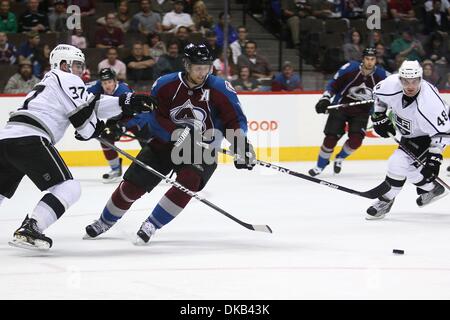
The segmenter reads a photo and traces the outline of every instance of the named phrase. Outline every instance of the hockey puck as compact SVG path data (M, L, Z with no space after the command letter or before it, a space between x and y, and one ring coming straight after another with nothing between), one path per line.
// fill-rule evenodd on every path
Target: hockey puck
M404 250L397 249L393 249L393 253L396 254L403 255L404 254Z

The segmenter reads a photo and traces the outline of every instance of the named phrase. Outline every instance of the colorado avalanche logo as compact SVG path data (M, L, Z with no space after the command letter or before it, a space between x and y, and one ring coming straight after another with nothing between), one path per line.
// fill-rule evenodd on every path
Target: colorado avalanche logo
M173 122L180 125L187 124L196 128L200 129L202 133L206 131L206 125L205 120L206 122L207 115L206 111L193 105L190 99L189 99L182 105L174 108L170 110L170 116Z
M372 99L372 89L366 86L364 82L360 85L349 88L348 92L347 97L357 101L369 100Z

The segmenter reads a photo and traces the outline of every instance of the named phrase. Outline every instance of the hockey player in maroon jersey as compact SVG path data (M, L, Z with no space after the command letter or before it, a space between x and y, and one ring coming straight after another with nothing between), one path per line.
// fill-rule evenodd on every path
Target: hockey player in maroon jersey
M334 77L330 80L322 97L316 105L316 113L329 113L328 119L324 129L325 137L318 158L316 167L308 171L311 176L315 176L321 173L329 163L330 158L336 145L340 139L345 133L346 124L348 124L348 138L341 150L336 156L333 167L335 173L340 173L342 165L342 161L360 147L364 138L369 116L369 112L373 104L365 104L337 109L328 110L327 108L332 104L340 104L352 102L368 100L372 99L372 89L378 82L386 78L386 71L381 67L376 65L376 48L366 48L363 52L363 58L362 62L356 61L351 61L341 67Z
M189 44L184 48L185 72L172 73L161 77L153 84L151 95L159 100L159 110L148 117L150 126L155 135L154 139L138 154L136 158L167 176L173 170L177 175L177 182L195 192L203 189L217 167L217 156L212 148L200 150L200 154L207 154L208 149L214 161L208 161L206 156L193 159L189 156L178 164L177 154L178 150L174 143L187 126L191 135L181 143L181 153L204 147L199 147L200 140L210 146L220 144L224 135L231 144L230 150L237 155L233 164L239 169L252 169L256 163L256 157L252 146L246 137L247 127L247 119L243 113L236 93L230 83L218 77L211 75L213 58L207 46L203 44L197 45ZM139 166L133 163L124 175L123 180L111 196L98 220L86 227L87 236L93 238L107 231L123 216L133 203L160 183L161 179ZM172 186L165 194L138 230L136 244L145 244L156 231L171 221L186 207L191 197ZM229 130L233 130L233 135L230 139ZM213 137L208 134L214 132Z

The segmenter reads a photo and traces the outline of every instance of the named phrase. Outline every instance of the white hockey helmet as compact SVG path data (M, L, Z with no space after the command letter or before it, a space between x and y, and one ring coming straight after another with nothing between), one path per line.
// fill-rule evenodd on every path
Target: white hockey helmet
M418 61L414 60L415 61L409 61L405 60L402 64L399 69L399 76L402 78L408 79L417 78L422 78L423 70L421 66Z
M84 66L85 62L85 57L81 50L71 45L65 44L59 44L52 50L50 54L49 61L51 69L59 69L61 62L65 61L69 67L70 72L72 72L72 67L74 62L76 61L80 63Z

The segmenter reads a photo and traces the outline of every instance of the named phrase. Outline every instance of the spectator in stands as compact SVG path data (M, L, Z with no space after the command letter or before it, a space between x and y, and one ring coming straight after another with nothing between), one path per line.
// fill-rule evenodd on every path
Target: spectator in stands
M27 34L27 41L20 46L18 52L19 59L27 59L31 61L33 66L33 74L37 77L41 76L42 69L42 65L47 62L44 57L43 46L40 45L40 37L38 32L32 31Z
M206 31L210 30L213 26L214 22L212 16L208 14L208 12L207 8L205 4L202 0L198 0L200 1L196 1L193 7L193 12L192 19L194 23L195 29L195 30L199 31L204 35Z
M17 51L14 45L8 42L7 34L4 32L0 32L0 65L3 64L9 64L11 65L15 63L17 58Z
M195 26L190 14L183 12L184 8L184 1L180 0L175 0L174 5L174 10L165 14L163 19L162 24L163 31L173 32L174 33L177 31L178 27L182 26L186 27L191 31L195 31Z
M183 48L189 43L190 43L189 39L190 35L190 32L188 28L184 26L179 26L175 34L175 38L179 43L179 48Z
M87 42L86 38L83 34L83 29L81 28L76 28L75 30L74 28L73 34L71 37L71 45L72 45L80 49L84 49L87 48Z
M118 6L118 10L115 14L116 17L114 27L116 27L120 29L125 33L129 30L131 21L129 14L128 0L123 0L119 2ZM97 23L103 26L107 25L106 24L106 15L105 17L101 17L97 19Z
M365 17L369 17L368 13L367 12L368 7L374 5L379 7L381 12L381 19L387 19L388 17L388 7L387 0L365 0L363 6L363 13L367 16Z
M416 60L421 61L423 56L425 55L425 52L420 41L415 38L413 30L408 27L403 30L401 37L394 40L391 45L391 52L394 56L399 55L404 56L408 60Z
M389 56L386 52L386 48L385 47L382 43L378 43L375 47L377 52L376 54L377 64L378 65L382 67L391 74L394 71L392 67L393 61L392 62L389 60Z
M233 56L233 60L236 65L237 63L238 57L244 52L244 48L245 44L248 40L247 38L248 34L246 27L242 26L237 27L238 36L238 40L237 40L233 42L228 46L231 48Z
M406 59L406 57L402 55L398 54L395 57L395 61L393 70L394 69L395 71L393 72L398 72L399 69L402 64Z
M415 12L414 12L411 0L389 0L388 5L388 7L392 17L397 21L405 21L410 22L417 21L417 18L415 16Z
M53 1L54 5L54 11L48 15L49 25L51 31L56 32L67 31L67 25L66 21L68 16L66 12L67 9L65 0L55 0Z
M153 0L152 3L151 7L153 12L156 12L160 14L164 14L171 11L173 8L173 4L172 0Z
M449 6L448 0L445 5L441 0L434 0L432 3L432 10L426 12L425 17L425 33L428 34L435 32L441 32L447 35L449 28L449 23L448 19L450 8L450 4Z
M370 32L368 39L368 45L371 47L376 47L376 45L380 44L380 43L384 45L384 43L381 30L372 30L372 32Z
M244 65L239 68L239 72L238 77L237 79L232 81L232 84L236 91L259 91L259 82L251 75L251 71L249 67Z
M282 67L282 72L276 74L272 80L272 84L271 85L272 91L297 91L303 89L301 83L300 75L296 72L294 72L294 69L290 61L285 61Z
M344 59L347 61L355 60L360 61L362 58L362 53L365 47L363 43L362 44L362 39L361 35L358 30L353 30L351 33L351 42L343 45L342 48L344 55Z
M27 5L28 9L22 14L19 20L19 30L22 32L36 31L37 32L45 32L49 31L49 24L48 19L46 13L38 10L39 4L39 0L28 0Z
M132 52L130 56L123 61L126 63L128 75L128 80L136 81L149 80L153 80L153 67L156 61L150 56L144 56L144 50L143 43L137 42L133 44Z
M213 62L214 71L215 75L229 81L233 80L237 78L237 67L233 60L232 53L231 49L228 46L227 55L227 77L225 74L225 64L224 55L222 54L216 59Z
M450 60L450 53L442 35L439 33L434 33L429 40L425 45L426 59L429 59L435 63L440 64L447 64Z
M344 0L346 1L341 1L341 5L342 9L339 10L342 12L342 18L355 19L363 17L364 13L363 12L363 0Z
M442 85L438 88L441 89L446 90L450 90L450 72L448 73L447 73L446 77L446 81L444 81Z
M115 71L118 80L126 80L127 78L127 68L125 64L125 63L118 59L118 52L116 48L112 47L107 50L106 59L102 60L98 65L98 73L101 69L106 68L110 68Z
M135 32L139 32L145 35L152 33L158 33L162 31L161 22L161 17L159 13L153 12L151 11L150 2L149 0L141 0L140 3L141 8L141 12L138 13L133 16L130 26L130 30Z
M82 16L91 16L95 15L95 0L72 0L71 3L72 5L76 5L80 7L81 15Z
M157 62L160 56L166 53L166 45L161 40L161 39L160 35L156 33L153 33L148 35L148 44L144 44L144 55L153 57L156 63Z
M331 5L328 1L324 0L318 0L316 1L312 1L312 14L314 17L323 19L324 18L329 18L333 17L334 12L332 10L333 7Z
M16 33L17 31L17 24L16 15L12 12L10 10L10 5L9 0L4 0L0 1L0 32L12 33Z
M174 72L183 71L184 69L183 59L179 52L179 45L177 41L173 41L168 43L167 49L167 53L162 55L159 59L155 66L155 79L163 75Z
M286 22L291 34L292 39L292 43L295 48L299 48L300 44L300 26L301 20L307 17L312 15L312 6L310 0L282 0L281 3L282 15Z
M41 81L33 75L32 70L32 65L31 61L26 59L19 60L19 67L18 72L9 79L4 89L4 93L16 94L21 93L27 93L32 90L35 85Z
M423 74L423 79L427 81L433 85L436 86L439 84L440 80L439 74L435 71L434 65L432 61L430 60L425 60L422 62Z
M215 33L217 37L217 41L216 42L218 47L221 48L223 47L224 39L224 31L225 13L220 11L219 16L219 21L215 26L213 30ZM232 15L228 14L228 18L230 22L228 25L228 44L230 44L239 39L236 31L232 25L231 24L231 16Z
M105 48L116 47L120 48L124 46L124 34L121 29L114 26L117 19L114 13L108 13L106 16L106 24L104 27L100 27L96 32L95 36L96 48Z
M220 55L222 51L220 47L217 44L217 37L215 32L213 31L207 31L205 35L206 41L207 44L214 59L217 59Z
M250 40L246 43L245 48L245 53L238 57L238 67L245 65L249 66L252 73L254 77L258 79L263 78L268 78L272 77L272 71L270 66L266 58L258 54L257 53L257 46L256 42Z
M435 2L440 2L440 11L447 14L449 17L450 15L450 1L448 0L427 0L426 2L425 0L424 7L426 12L430 12L433 11Z

